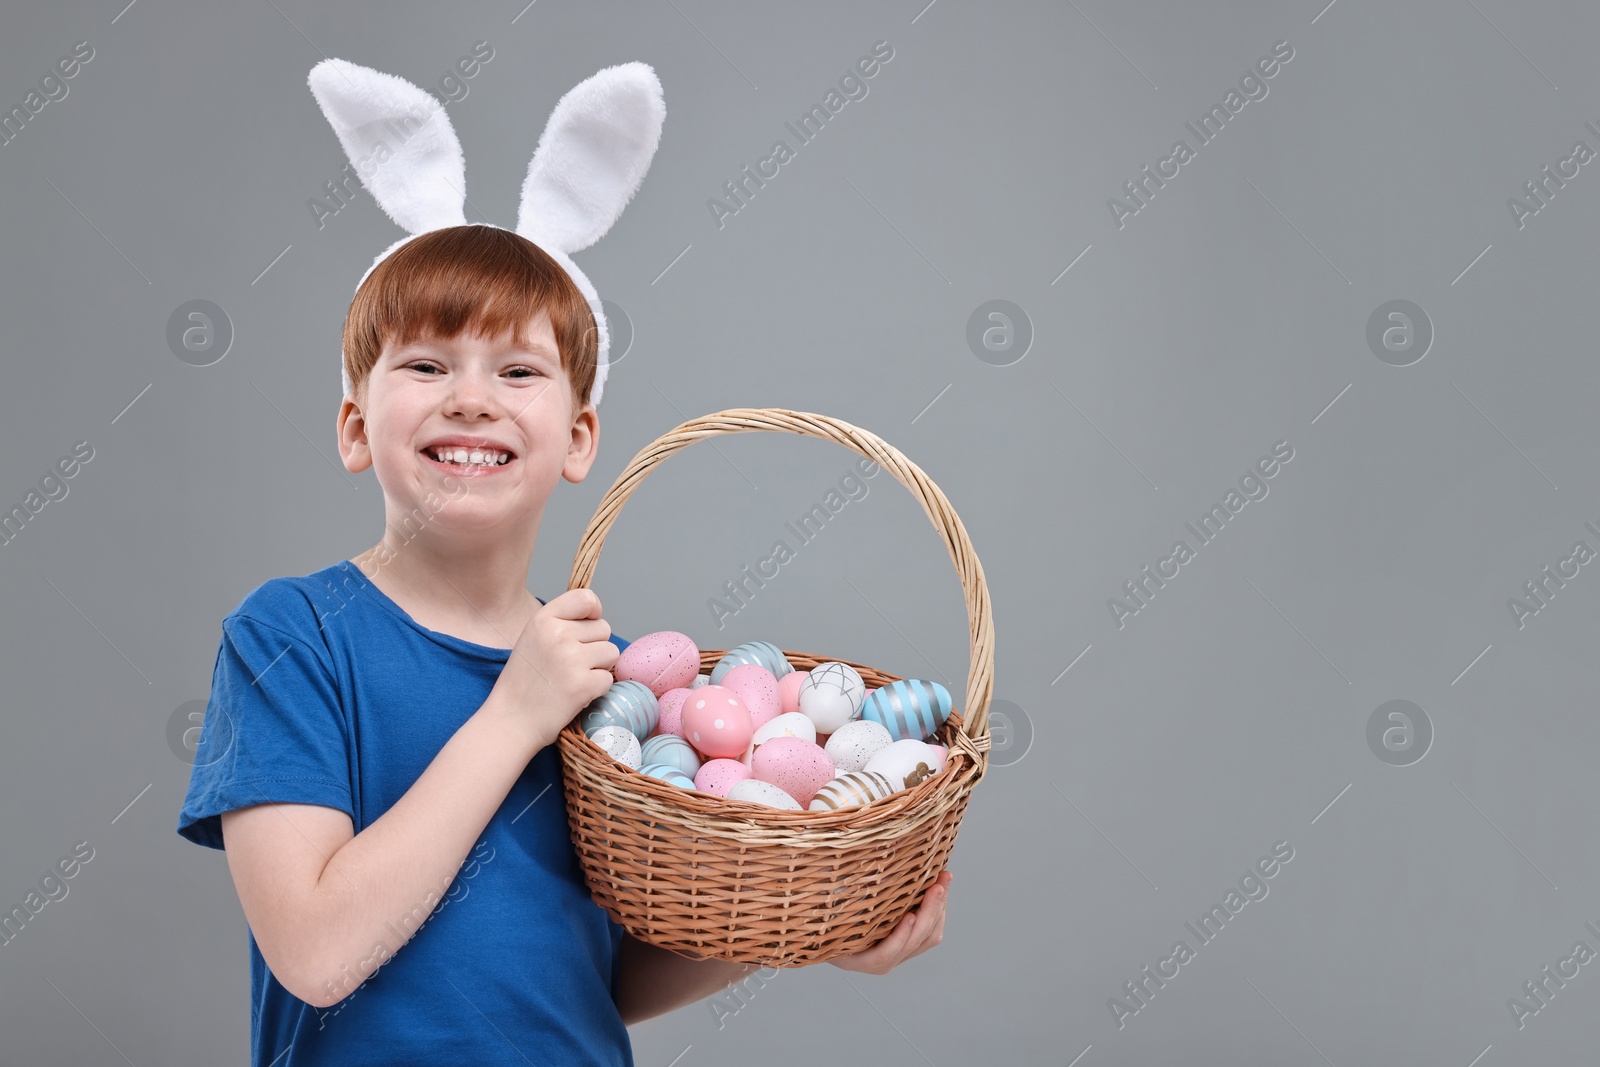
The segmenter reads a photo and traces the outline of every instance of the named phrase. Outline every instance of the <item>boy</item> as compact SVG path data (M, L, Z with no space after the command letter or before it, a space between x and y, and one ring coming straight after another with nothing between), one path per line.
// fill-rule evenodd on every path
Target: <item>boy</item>
M385 494L385 535L375 547L308 576L273 579L255 588L224 620L204 735L223 717L231 728L224 753L200 751L177 830L189 841L224 849L251 933L252 1062L258 1067L321 1064L632 1064L626 1026L706 997L756 968L683 958L629 937L589 897L569 838L555 737L566 722L609 687L620 648L591 589L572 589L545 603L525 587L543 511L558 478L580 483L595 460L600 425L590 396L598 359L594 315L560 263L523 236L486 225L444 227L411 240L377 265L355 295L344 328L344 368L353 386L338 411L339 450L350 472L372 468ZM879 974L941 941L948 872L919 908L877 946L834 965Z

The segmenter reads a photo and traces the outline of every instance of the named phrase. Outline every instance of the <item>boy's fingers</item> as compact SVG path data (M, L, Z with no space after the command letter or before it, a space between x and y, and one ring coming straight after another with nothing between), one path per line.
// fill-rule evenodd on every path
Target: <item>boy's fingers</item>
M567 591L550 600L545 606L545 610L553 612L557 618L573 620L601 619L601 605L598 597L593 590L586 588L575 588Z

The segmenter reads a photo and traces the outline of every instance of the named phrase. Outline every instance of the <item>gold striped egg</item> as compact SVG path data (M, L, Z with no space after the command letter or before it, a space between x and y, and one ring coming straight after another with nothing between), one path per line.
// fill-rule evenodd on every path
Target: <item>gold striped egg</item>
M817 791L809 806L811 811L832 811L865 804L888 796L896 791L886 776L875 772L861 771L851 771L838 776L825 784Z

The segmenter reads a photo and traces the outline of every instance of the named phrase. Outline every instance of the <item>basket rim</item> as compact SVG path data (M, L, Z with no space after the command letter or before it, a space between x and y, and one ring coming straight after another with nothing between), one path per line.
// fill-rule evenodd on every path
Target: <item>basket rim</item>
M978 766L980 779L987 770L988 712L993 690L994 629L988 589L981 563L960 518L938 486L904 454L869 430L823 414L775 408L729 408L682 422L640 449L622 470L595 509L576 550L568 589L589 588L608 532L624 504L648 474L674 454L699 441L718 436L754 432L790 433L836 442L888 470L914 495L944 542L962 585L969 626L969 666L960 745Z

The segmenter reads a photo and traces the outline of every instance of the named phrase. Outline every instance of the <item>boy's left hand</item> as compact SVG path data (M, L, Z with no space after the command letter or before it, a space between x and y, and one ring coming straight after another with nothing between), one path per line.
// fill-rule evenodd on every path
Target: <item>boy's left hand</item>
M928 890L919 906L907 913L885 938L871 948L859 953L830 960L830 964L845 970L881 975L887 973L900 964L938 945L942 941L949 885L953 877L947 870L941 872L934 886Z

